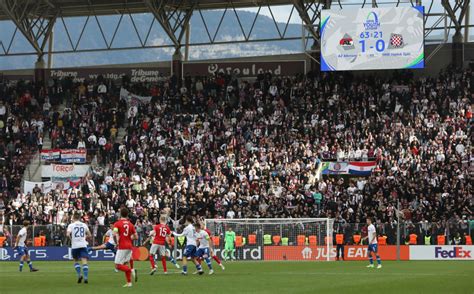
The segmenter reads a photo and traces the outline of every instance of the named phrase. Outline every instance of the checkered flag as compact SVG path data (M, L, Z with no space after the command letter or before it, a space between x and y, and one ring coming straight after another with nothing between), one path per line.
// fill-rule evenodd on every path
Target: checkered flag
M405 45L404 43L403 36L400 34L391 34L390 41L390 43L389 48L393 49L397 48L401 48Z

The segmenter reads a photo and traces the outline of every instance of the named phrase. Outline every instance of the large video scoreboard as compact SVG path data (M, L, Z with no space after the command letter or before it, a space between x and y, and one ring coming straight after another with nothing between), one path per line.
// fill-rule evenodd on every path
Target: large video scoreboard
M321 71L327 71L394 69L424 68L424 6L414 6L412 7L373 8L330 10L323 10L320 24L321 42Z

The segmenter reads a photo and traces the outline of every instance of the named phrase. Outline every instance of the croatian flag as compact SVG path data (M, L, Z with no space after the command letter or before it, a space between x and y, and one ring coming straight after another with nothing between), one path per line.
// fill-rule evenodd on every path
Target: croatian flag
M60 157L61 152L60 149L44 149L42 150L41 151L41 160L58 160Z
M86 150L84 149L70 149L64 150L65 149L61 150L61 162L66 163L85 163L86 161Z
M376 165L376 161L358 162L360 161L351 161L348 166L350 175L361 176L370 176L371 172L375 169Z

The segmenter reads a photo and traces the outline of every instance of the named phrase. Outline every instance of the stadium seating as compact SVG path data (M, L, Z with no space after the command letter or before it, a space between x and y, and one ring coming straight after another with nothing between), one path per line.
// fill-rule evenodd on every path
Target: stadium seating
M244 245L243 238L242 236L236 236L235 241L235 246L238 247L242 247Z
M297 244L298 246L302 246L306 245L306 236L302 235L298 235L297 238Z
M311 235L308 237L309 243L309 245L312 246L316 246L317 244L317 237L315 235Z
M272 238L273 245L280 245L281 240L281 236L276 235L275 234Z
M437 245L445 245L446 243L446 239L445 235L438 235L437 238Z
M334 217L336 228L344 228L347 241L362 228L357 225L349 226L344 224L362 223L369 214L377 216L377 225L387 237L387 244L395 243L393 225L398 215L402 218L406 230L423 237L428 231L438 243L450 243L455 233L468 233L470 191L469 164L472 160L470 136L472 87L472 71L448 68L435 77L414 78L407 72L394 72L393 76L356 76L337 74L313 74L281 78L267 74L249 82L225 75L219 77L219 84L212 77L199 77L204 89L196 89L197 78L186 80L180 89L168 82L128 84L126 90L142 97L150 96L150 101L131 105L120 94L120 87L109 82L106 93L97 93L98 81L87 81L93 90L79 95L81 85L57 80L48 84L48 91L39 92L34 84L22 83L1 87L0 100L7 110L0 117L2 122L0 150L4 172L0 184L6 216L19 225L25 217L37 224L67 224L71 210L83 210L89 224L108 224L122 205L127 206L143 228L140 232L147 233L153 220L163 212L174 212L174 199L178 199L178 217L188 214L219 218ZM79 187L64 191L18 193L25 168L34 152L41 148L42 136L51 138L52 148L75 148L85 145L89 160L96 163L88 178L82 179ZM325 176L317 173L320 161L376 161L376 167L370 175L360 178ZM299 245L312 244L304 235L294 240ZM75 95L57 94L61 86ZM248 235L248 244L256 244L256 235ZM437 236L445 232L449 233L443 241ZM273 84L279 91L268 91ZM401 203L398 211L396 199ZM46 93L56 93L49 98Z
M212 239L213 245L217 247L220 246L220 237L218 236L212 236Z
M248 235L248 243L249 245L253 245L257 244L256 237L257 236L253 234L249 234L251 235Z

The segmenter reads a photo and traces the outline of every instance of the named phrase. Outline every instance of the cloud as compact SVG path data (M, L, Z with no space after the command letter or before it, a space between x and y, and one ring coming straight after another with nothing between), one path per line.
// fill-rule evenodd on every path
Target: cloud
M272 6L271 9L271 13L268 7L262 7L260 11L260 14L271 18L273 13L274 18L275 17L276 22L286 23L287 22L290 15L292 9L292 5L284 5L280 6ZM294 9L292 14L291 16L290 23L295 24L301 24L302 21L296 9ZM243 8L240 10L256 13L258 12L258 8Z

